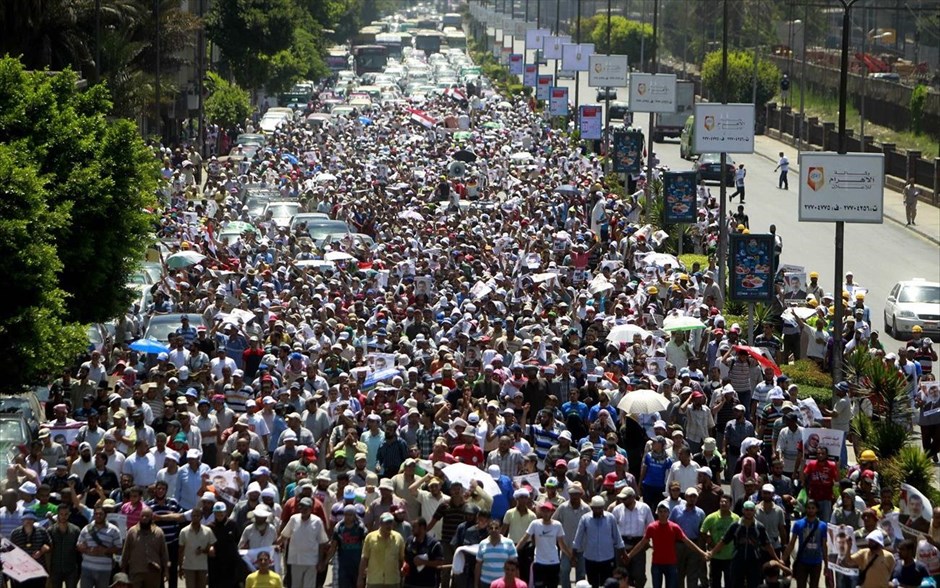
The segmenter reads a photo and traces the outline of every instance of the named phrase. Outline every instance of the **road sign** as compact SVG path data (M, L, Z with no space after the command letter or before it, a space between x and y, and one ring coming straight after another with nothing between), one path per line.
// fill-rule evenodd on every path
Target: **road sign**
M663 112L674 113L676 109L676 89L677 77L672 74L661 74L631 73L630 78L629 102L631 111L638 112Z
M754 153L755 108L753 104L737 104L695 103L694 108L694 117L693 148L698 153Z
M594 54L589 57L589 87L627 87L629 70L628 59L627 55L602 55Z
M804 152L799 155L800 178L799 189L799 220L813 222L883 223L884 189L884 155L874 153L857 153L841 154L829 152Z
M569 103L568 102L568 88L552 86L550 89L549 110L550 116L568 116Z
M579 125L581 138L587 140L599 140L602 138L603 122L603 107L600 105L581 105L579 112Z

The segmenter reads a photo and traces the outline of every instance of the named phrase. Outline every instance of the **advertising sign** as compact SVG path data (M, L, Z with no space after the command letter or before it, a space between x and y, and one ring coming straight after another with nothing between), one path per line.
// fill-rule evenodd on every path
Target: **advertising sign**
M558 36L552 36L544 38L543 52L545 57L548 59L561 59L562 57L563 45L571 43L571 37L566 35L562 35Z
M600 140L602 137L603 123L603 107L599 105L581 105L580 110L579 125L581 138L587 140Z
M697 195L698 173L693 171L685 172L666 172L663 177L663 191L665 196L664 217L664 222L668 224L693 223L697 221Z
M537 84L538 74L538 64L525 64L523 76L523 86L535 88Z
M675 74L660 74L630 73L629 94L630 98L629 102L631 110L635 112L663 112L674 113L676 109L676 87L677 79Z
M773 270L774 236L769 234L731 234L730 239L731 252L730 267L730 299L738 301L751 302L772 301L774 295Z
M521 76L524 75L525 62L523 54L514 53L509 55L509 74Z
M504 65L509 66L509 57L512 53L512 48L508 46L502 46L501 51L500 62Z
M543 50L544 39L549 38L551 33L549 29L531 29L526 31L525 44L525 49L529 51Z
M536 100L550 100L550 92L553 82L553 76L549 74L544 75L538 75L537 79L536 96Z
M502 29L505 35L512 35L514 31L514 20L510 17L507 16L502 19L500 28Z
M695 103L694 108L694 150L699 153L754 153L754 143L755 111L753 104L733 104Z
M627 55L589 55L589 87L627 87L629 70L628 59Z
M590 64L590 57L594 51L594 44L573 44L569 43L562 46L562 58L561 69L569 71L588 71Z
M862 153L839 154L828 152L802 152L799 157L799 221L812 222L883 223L884 178L884 154Z
M525 38L527 31L527 23L521 20L515 22L514 32L514 36L521 38Z
M613 134L611 144L614 172L619 173L639 174L641 172L644 137L643 133L622 128L618 128Z
M549 109L550 116L568 116L568 87L558 87L552 86L550 90Z

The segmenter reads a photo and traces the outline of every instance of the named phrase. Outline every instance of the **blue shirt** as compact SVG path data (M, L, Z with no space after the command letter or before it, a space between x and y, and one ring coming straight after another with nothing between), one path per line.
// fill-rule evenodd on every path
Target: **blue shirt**
M496 520L502 520L504 516L509 509L514 491L512 480L509 476L501 475L495 482L500 489L500 493L493 495L493 502L491 508L491 517Z
M792 529L793 534L798 540L798 546L796 554L797 561L807 565L814 565L822 563L824 555L822 549L823 541L827 535L827 524L817 519L810 524L806 518L796 520L793 524Z
M384 442L384 432L380 429L374 434L369 430L367 430L361 434L360 441L366 444L367 450L367 469L375 471L376 465L378 451Z
M646 474L641 483L655 488L661 488L665 487L666 477L671 467L673 460L667 457L663 460L654 459L651 454L644 455L644 463L646 466Z
M585 403L578 401L570 401L563 404L561 408L562 415L566 418L572 413L577 414L586 424L589 414L589 409Z
M701 526L706 516L703 510L697 506L689 510L687 503L672 509L669 520L677 524L683 531L689 539L693 541L697 540L700 534Z
M210 468L205 464L200 463L195 472L191 468L188 463L178 470L176 499L177 498L181 510L189 510L195 508L199 503L198 491L202 485L202 474L208 474Z
M502 537L498 544L493 545L490 539L488 538L479 544L476 556L477 560L482 562L481 567L481 585L487 586L496 580L502 577L504 572L503 568L506 561L511 557L517 557L517 552L514 543L508 537Z
M616 554L615 549L622 549L624 544L613 515L605 510L600 517L595 517L593 512L586 513L579 522L574 540L572 544L574 550L582 553L585 559L596 562L601 562L613 560Z
M606 407L601 407L599 403L591 408L589 412L589 421L592 422L596 421L601 410L606 410L610 414L611 420L615 423L619 423L619 414L616 408L611 403Z

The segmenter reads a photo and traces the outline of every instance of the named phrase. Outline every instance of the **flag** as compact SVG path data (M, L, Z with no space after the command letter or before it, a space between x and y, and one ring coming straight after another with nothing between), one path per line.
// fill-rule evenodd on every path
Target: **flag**
M426 112L418 109L407 109L410 113L410 120L430 129L437 126L438 122L436 119Z

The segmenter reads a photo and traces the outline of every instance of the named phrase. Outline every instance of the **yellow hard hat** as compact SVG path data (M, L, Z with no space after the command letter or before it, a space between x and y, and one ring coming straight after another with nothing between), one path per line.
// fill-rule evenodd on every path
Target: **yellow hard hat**
M812 308L814 308L818 307L819 304L817 300L813 299L808 301L808 305Z
M842 294L842 298L844 299L848 299L849 298L849 294L848 291L843 290Z
M649 294L653 295L658 294L658 288L655 286L650 286L647 290L648 294Z
M867 462L874 461L878 461L878 457L873 451L869 449L862 452L859 458L859 461Z
M829 306L828 308L828 312L829 316L834 316L835 312L835 307L833 306Z
M912 332L916 333L920 333L923 332L923 328L919 325L914 325L912 328Z
M736 228L737 230L742 231L746 229L745 225L741 224L738 224Z
M865 298L865 294L860 292L855 294L855 299L858 300L864 300Z
M745 228L741 233L747 235L750 234L750 230Z
M817 280L819 276L818 272L817 272L814 271L809 273L809 277L812 278L817 278Z
M686 274L680 274L679 279L683 281L687 281L689 280L689 276Z

